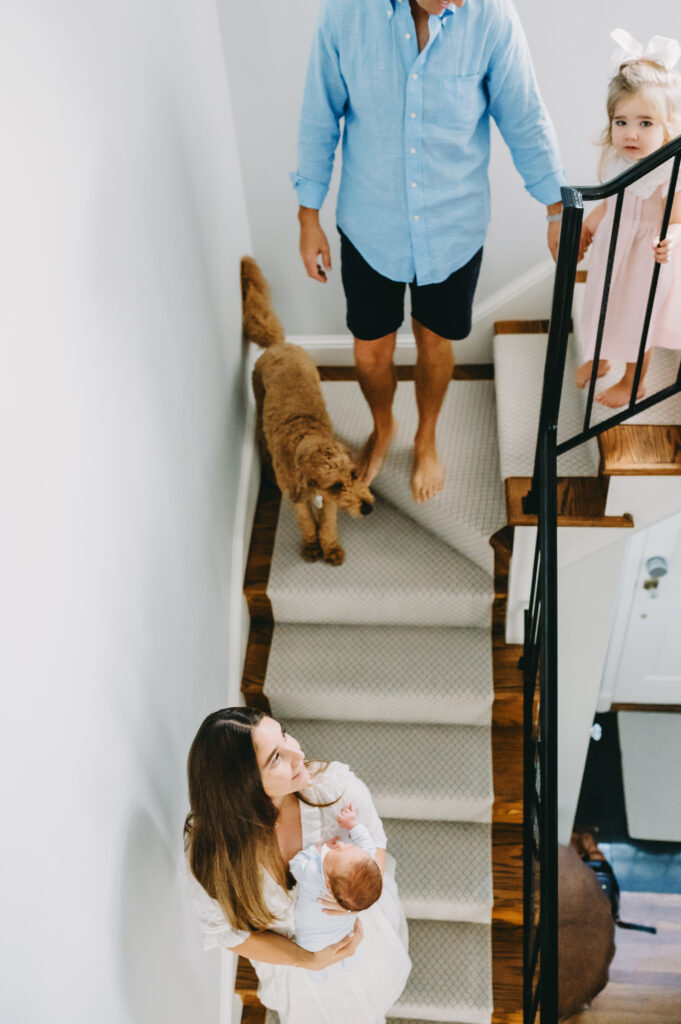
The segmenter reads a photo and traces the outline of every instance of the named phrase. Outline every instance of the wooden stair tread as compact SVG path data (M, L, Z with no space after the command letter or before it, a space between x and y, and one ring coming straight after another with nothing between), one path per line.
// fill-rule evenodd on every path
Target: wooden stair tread
M557 484L558 526L589 527L613 527L630 528L634 525L632 517L627 513L621 516L606 516L604 512L607 498L608 480L598 477L559 477ZM528 477L509 477L505 481L507 517L509 526L524 526L537 525L537 515L529 515L523 511L522 500L531 487L532 479Z
M620 424L601 434L599 440L602 464L602 472L604 476L626 475L681 475L681 425Z

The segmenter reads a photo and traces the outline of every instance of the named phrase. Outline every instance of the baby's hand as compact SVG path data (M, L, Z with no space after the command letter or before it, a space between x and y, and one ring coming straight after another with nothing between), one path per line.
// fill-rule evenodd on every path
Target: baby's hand
M349 805L341 810L337 817L337 821L340 827L349 831L357 825L357 818L352 802Z

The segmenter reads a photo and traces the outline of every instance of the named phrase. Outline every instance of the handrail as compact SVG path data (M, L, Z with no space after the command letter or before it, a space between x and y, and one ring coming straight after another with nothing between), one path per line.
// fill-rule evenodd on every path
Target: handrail
M667 161L673 160L668 195L660 230L660 239L666 238L681 162L681 137L677 138L602 186L563 187L563 217L548 338L533 481L530 492L523 499L524 512L536 514L538 526L529 606L525 613L525 638L521 664L524 674L524 945L523 1024L533 1024L540 1013L542 1024L558 1024L558 932L557 819L558 797L557 722L558 669L557 545L557 456L640 412L681 391L681 368L675 382L646 398L637 398L661 265L654 264L630 400L625 408L599 423L591 423L598 362L605 327L625 189ZM607 264L583 430L558 443L557 429L572 311L575 276L579 253L584 201L601 200L617 195L617 200Z

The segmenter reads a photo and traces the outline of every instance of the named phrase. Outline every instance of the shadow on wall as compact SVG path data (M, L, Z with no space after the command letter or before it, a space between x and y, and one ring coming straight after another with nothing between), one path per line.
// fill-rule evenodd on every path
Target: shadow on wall
M145 809L139 808L130 817L121 882L120 947L121 992L129 1011L129 1020L141 1024L167 1024L183 1022L217 1020L219 1011L219 985L207 986L205 975L199 976L192 966L192 953L199 944L198 929L188 928L182 881L177 862L179 843L170 845Z

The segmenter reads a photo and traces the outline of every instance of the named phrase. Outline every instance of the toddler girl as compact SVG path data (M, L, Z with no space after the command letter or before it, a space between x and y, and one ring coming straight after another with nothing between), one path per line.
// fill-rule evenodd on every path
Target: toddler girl
M681 260L670 261L681 240L681 174L678 183L666 239L660 243L659 236L672 166L669 160L625 190L597 376L602 377L610 368L609 357L626 361L625 373L617 383L595 396L603 405L616 408L630 401L654 263L671 265L661 267L637 398L644 395L643 382L651 354L650 346L681 349ZM622 47L613 55L620 67L610 83L607 96L608 127L603 133L600 179L613 177L637 161L650 155L681 132L681 75L674 69L681 56L681 46L677 41L654 36L644 51L642 46L621 29L611 35ZM580 260L593 241L593 250L587 280L581 326L585 355L594 353L616 198L612 196L593 210L584 220L580 245ZM589 358L575 373L576 384L582 389L591 377L593 362Z
M357 912L374 904L382 892L382 874L374 858L375 848L367 828L357 823L354 805L350 804L337 815L338 826L347 830L352 843L346 843L336 838L329 842L312 845L300 851L290 862L289 868L299 884L295 914L295 942L306 950L317 951L341 940L354 929ZM345 915L326 914L319 898L331 893L339 905L346 911ZM361 950L341 962L345 970L353 969L353 961L360 954ZM309 971L312 980L321 981L325 972Z

